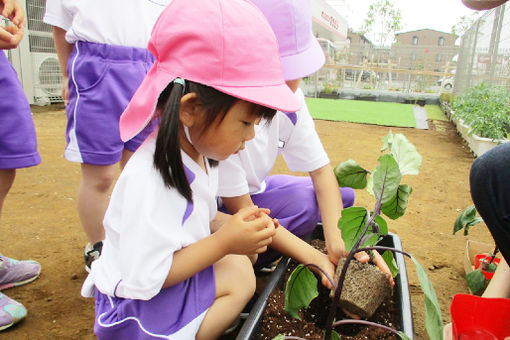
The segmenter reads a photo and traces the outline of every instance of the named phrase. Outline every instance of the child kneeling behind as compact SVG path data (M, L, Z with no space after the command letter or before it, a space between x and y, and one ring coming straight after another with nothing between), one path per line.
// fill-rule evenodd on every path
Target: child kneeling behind
M272 119L276 110L297 111L300 104L283 80L276 40L269 25L259 10L246 0L215 1L203 0L196 7L183 0L173 0L156 22L148 47L157 59L121 117L120 124L121 139L127 140L138 133L153 120L159 125L131 158L117 181L104 220L106 236L101 257L93 263L91 271L82 288L82 295L96 298L96 318L94 330L99 339L139 339L143 338L200 339L216 339L234 321L255 291L255 277L248 256L264 252L271 241L278 223L267 216L270 210L254 207L241 210L216 231L211 231L211 221L217 213L215 197L218 185L217 162L244 148L244 142L254 137L254 126L261 118ZM334 267L322 253L310 262L329 262L328 274L333 275ZM195 24L197 17L207 17L200 26Z

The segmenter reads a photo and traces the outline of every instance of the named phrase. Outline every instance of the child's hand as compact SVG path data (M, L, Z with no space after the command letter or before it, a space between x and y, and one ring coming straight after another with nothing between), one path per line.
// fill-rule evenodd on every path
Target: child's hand
M19 28L13 25L10 25L6 27L2 27L0 24L0 49L12 49L17 47L23 36L23 28Z
M16 26L21 29L25 26L26 22L25 15L22 7L17 0L0 0L0 15L8 19Z
M374 249L373 253L373 257L372 261L387 277L392 287L394 287L395 283L393 279L393 277L390 270L388 266L381 255L376 251Z
M341 237L340 240L331 244L327 243L328 256L331 262L337 265L340 257L347 257L348 253L345 248L345 245ZM374 254L373 263L387 276L392 287L395 285L394 281L389 268L386 263L382 257L377 251L373 251ZM362 263L366 263L370 260L370 256L365 252L357 252L354 256L358 261Z
M319 267L325 271L330 278L334 280L335 272L335 266L330 260L327 255L324 254L317 250L316 255L311 263ZM331 283L323 272L313 267L308 267L313 271L321 276L321 282L327 289L332 289L333 287Z
M216 232L221 239L227 253L249 255L266 252L268 246L272 241L277 223L268 216L269 210L255 207L241 209L238 213L234 214L226 224Z
M10 20L14 25L9 25L5 27L0 26L0 49L12 49L17 47L23 36L23 30L25 26L26 21L23 9L17 0L0 0L0 15Z

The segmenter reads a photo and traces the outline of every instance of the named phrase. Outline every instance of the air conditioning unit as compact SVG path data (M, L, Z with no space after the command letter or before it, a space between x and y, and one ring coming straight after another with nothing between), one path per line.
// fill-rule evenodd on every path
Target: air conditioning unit
M61 87L62 77L56 52L54 48L52 32L52 27L42 22L45 11L45 0L27 0L21 3L25 6L27 21L27 28L23 39L17 49L11 51L10 59L18 74L28 100L30 104L44 105L57 102L62 102L61 91Z
M62 101L61 92L61 88L62 76L56 54L48 53L42 53L32 52L31 54L33 78L34 82L34 101L38 103L47 104Z

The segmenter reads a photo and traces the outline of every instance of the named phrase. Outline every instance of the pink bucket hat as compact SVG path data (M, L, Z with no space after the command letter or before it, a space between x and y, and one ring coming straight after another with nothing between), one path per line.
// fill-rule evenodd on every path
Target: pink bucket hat
M264 0L251 0L255 5L259 7L266 17L275 32L279 46L280 59L282 64L285 80L292 80L304 77L314 73L320 69L325 63L325 57L322 49L312 31L312 0L280 0L276 1Z
M148 47L156 60L120 118L120 136L123 141L129 140L142 130L152 118L159 96L169 83L178 77L206 85L237 98L282 111L294 112L300 109L301 105L284 80L280 61L278 57L278 46L273 31L262 13L248 0L196 0L191 2L186 0L173 0L162 13L156 22L149 41Z

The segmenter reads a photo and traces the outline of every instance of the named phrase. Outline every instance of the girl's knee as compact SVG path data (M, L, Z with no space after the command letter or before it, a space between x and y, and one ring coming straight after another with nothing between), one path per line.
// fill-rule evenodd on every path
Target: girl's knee
M241 300L249 300L255 291L256 285L256 280L252 264L248 256L242 255L228 255L215 266L217 291L217 295L224 295L226 294L234 296Z

